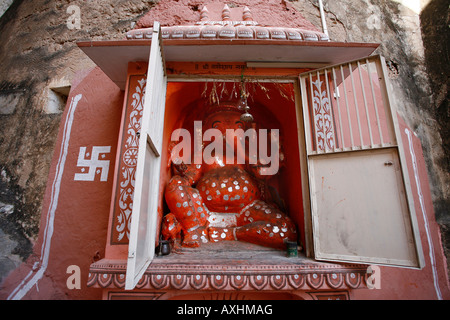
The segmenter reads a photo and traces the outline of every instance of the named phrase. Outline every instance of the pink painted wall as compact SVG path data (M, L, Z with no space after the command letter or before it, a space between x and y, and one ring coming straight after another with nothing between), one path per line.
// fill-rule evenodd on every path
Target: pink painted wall
M28 261L12 272L0 287L0 299L102 299L102 290L86 287L90 263L105 257L110 220L110 208L116 164L116 155L121 124L123 117L124 95L98 68L81 74L72 86L69 102L63 114L59 136L56 144L41 215L40 235L33 254ZM414 270L386 267L381 267L381 290L354 290L350 292L351 299L437 299L439 294L444 299L450 299L447 275L447 268L443 254L439 230L435 220L426 168L419 139L412 135L408 136L405 131L406 127L402 121L402 132L425 259L424 270ZM149 27L155 19L167 26L198 21L198 15L192 16L190 10L183 10L189 5L207 5L212 19L222 20L219 15L224 2L214 0L199 2L190 0L170 1L163 0L137 23L137 27ZM317 29L299 15L288 15L287 11L281 11L276 18L273 14L280 5L280 0L259 1L250 7L255 21L271 20L274 26L287 26ZM110 147L110 151L99 155L99 161L110 161L106 181L101 181L101 172L95 173L93 181L75 181L75 174L83 173L82 168L87 172L88 167L78 167L77 162L82 146L91 155L84 157L89 161L94 147ZM65 272L70 265L79 265L81 273L81 289L68 290L66 281L70 275ZM83 95L75 110L70 108L70 100L79 94ZM231 8L232 17L239 15L238 9ZM126 245L122 245L120 254L126 253ZM246 1L233 1L241 6Z
M39 238L34 248L34 253L27 262L11 273L1 286L0 299L101 299L101 291L87 288L86 284L90 264L104 256L116 149L124 94L97 68L79 77L73 85L61 122L59 136L56 144L43 205ZM105 182L101 179L102 170L96 167L93 178L85 177L86 181L77 181L75 174L88 173L90 166L77 166L81 147L86 147L85 159L88 165L92 164L93 147L109 147L111 151L98 154L101 166L108 163L109 167ZM81 289L68 290L66 281L70 274L65 273L70 265L80 266L81 276ZM80 93L82 96L75 108L69 102Z

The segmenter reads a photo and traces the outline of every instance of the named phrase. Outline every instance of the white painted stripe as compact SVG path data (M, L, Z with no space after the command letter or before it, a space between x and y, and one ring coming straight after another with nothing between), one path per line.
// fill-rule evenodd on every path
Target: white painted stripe
M63 136L61 144L61 148L56 169L55 176L52 186L50 205L47 215L46 224L44 232L44 237L41 249L41 256L39 262L35 263L33 269L23 280L18 287L17 286L8 297L7 300L21 300L28 292L42 277L47 268L50 254L51 241L54 229L54 222L55 214L58 204L59 195L63 173L67 156L71 131L74 118L74 114L78 103L82 98L82 94L79 94L72 99L65 121ZM31 280L27 280L32 276Z
M405 133L408 135L409 148L412 160L416 185L420 203L421 209L423 216L425 227L429 248L429 253L434 281L434 285L438 300L443 300L439 285L434 251L434 247L433 242L430 235L430 231L423 196L421 189L417 163L412 141L412 134L409 129L405 129Z

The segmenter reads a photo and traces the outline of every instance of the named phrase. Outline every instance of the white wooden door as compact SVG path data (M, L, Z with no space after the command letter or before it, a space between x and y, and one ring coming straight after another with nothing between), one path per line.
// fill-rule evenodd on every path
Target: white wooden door
M300 75L311 204L314 256L319 260L339 261L419 268L423 266L423 256L401 138L399 132L396 112L391 103L387 81L384 59L378 55L364 59L308 72Z
M146 90L144 98L143 111L139 141L138 159L136 172L129 246L125 289L130 290L135 287L154 257L156 237L157 212L159 199L159 185L161 162L161 156L167 79L161 41L160 27L159 22L155 22L153 32L147 77Z

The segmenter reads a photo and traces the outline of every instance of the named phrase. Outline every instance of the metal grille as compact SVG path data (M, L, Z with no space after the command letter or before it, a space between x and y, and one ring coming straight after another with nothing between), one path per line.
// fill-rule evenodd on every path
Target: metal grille
M312 71L301 75L302 99L309 102L305 111L305 124L307 129L307 136L308 154L314 154L369 149L396 146L396 142L392 119L387 97L387 89L383 80L385 75L381 64L383 60L379 55L365 59Z

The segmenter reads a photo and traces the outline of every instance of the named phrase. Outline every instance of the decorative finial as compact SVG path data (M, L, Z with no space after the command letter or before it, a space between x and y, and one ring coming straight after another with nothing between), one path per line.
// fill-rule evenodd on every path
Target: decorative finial
M209 12L206 6L205 5L201 11L200 16L200 21L208 21L209 19Z
M222 20L225 21L229 21L230 19L230 10L227 4L225 4L222 11Z
M241 79L241 99L238 107L239 109L244 111L244 113L240 115L240 120L244 122L253 122L254 118L253 117L249 112L250 108L247 103L247 98L250 94L246 91L245 84L244 74L242 72Z
M246 5L243 11L243 21L253 21L253 17L251 12L249 8Z

